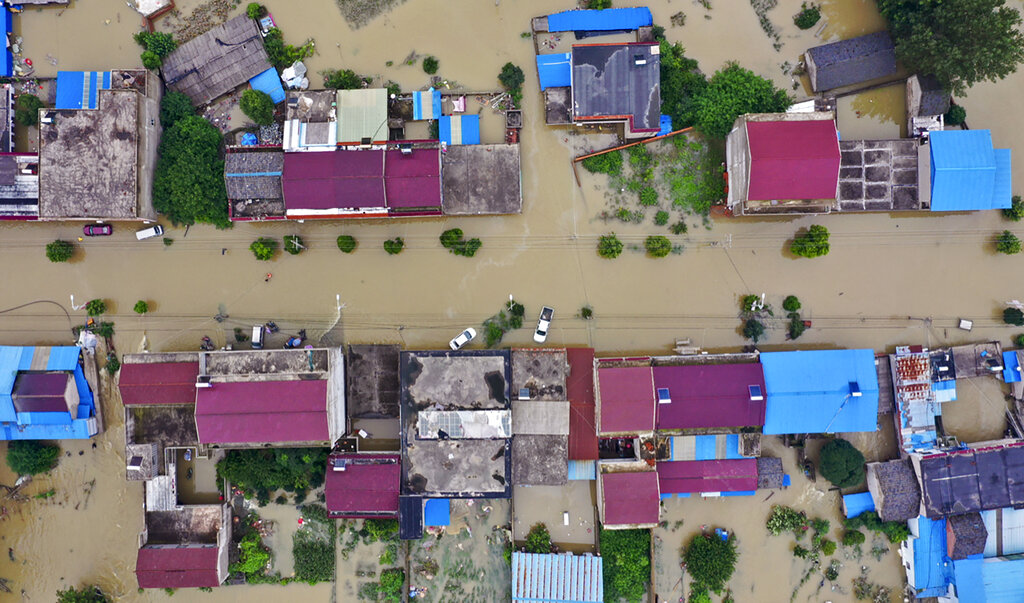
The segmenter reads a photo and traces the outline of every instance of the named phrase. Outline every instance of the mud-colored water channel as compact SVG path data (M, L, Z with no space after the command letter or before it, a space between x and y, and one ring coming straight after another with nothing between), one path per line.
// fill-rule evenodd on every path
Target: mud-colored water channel
M307 61L311 72L340 66L417 89L429 81L420 67L401 63L411 52L438 57L441 75L470 89L493 89L501 65L512 60L526 72L522 153L524 210L521 216L470 219L243 225L222 233L211 228L167 229L174 245L136 241L129 226L116 225L114 236L83 241L77 259L68 265L49 264L42 253L46 241L78 237L77 225L0 224L0 252L8 285L0 293L0 310L35 300L56 300L78 323L86 317L70 309L69 299L107 298L119 351L193 349L205 333L222 345L233 338L230 330L273 319L288 333L304 328L327 343L388 342L414 347L439 347L464 327L478 325L512 294L533 314L544 304L557 308L549 345L587 344L603 352L668 352L678 337L710 349L736 349L743 344L736 315L739 294L765 292L778 305L784 295L798 295L812 324L800 345L889 348L899 343L937 345L984 339L1009 340L1014 333L1001 325L1002 304L1023 294L1016 282L1020 258L994 255L991 241L1004 227L1019 230L995 212L911 217L886 214L767 220L718 220L676 239L684 253L656 260L628 251L615 261L601 260L594 252L597 236L614 229L627 244L639 244L655 227L605 223L595 218L606 205L604 180L582 173L582 186L576 187L569 160L572 149L592 146L568 130L547 128L542 121L531 42L520 37L531 17L571 6L535 0L449 3L438 0L409 0L355 31L344 22L334 0L266 1L290 44L316 38L318 54ZM0 524L0 537L13 551L14 561L0 555L0 576L10 579L15 592L0 599L46 601L62 586L94 581L124 601L164 601L165 593L137 593L133 569L142 514L142 486L125 481L119 402L107 397L107 431L92 442L69 443L61 467L26 490L30 495L56 487L56 497L30 500ZM666 31L710 72L732 59L790 89L793 79L782 71L810 45L878 30L882 25L871 0L824 0L825 29L800 32L791 24L800 0L783 0L767 14L778 30L781 50L776 52L748 2L714 0L710 12L691 2L651 2L656 21L667 26L673 13L687 12L686 25ZM66 9L29 9L16 19L16 29L40 76L53 76L58 69L102 69L139 66L139 49L130 37L142 20L120 0L76 0ZM995 145L1005 147L1024 139L1024 114L1012 110L1024 89L1024 73L1001 83L978 85L963 102L972 128L992 128ZM51 305L34 305L0 315L0 344L58 343L70 340L69 318ZM337 601L331 584L225 588L201 596L203 601ZM832 254L814 261L794 259L784 250L797 228L821 222L832 231ZM301 233L310 250L259 264L246 248L255 237ZM762 545L763 513L738 514L733 501L680 512L725 514L745 544ZM849 99L861 121L890 136L892 95L877 91L873 97ZM791 575L760 564L743 566L740 583L788 595ZM439 247L439 232L456 225L484 242L475 259L458 258ZM899 587L898 565L891 555L875 580ZM351 255L340 254L333 241L342 232L356 236L360 247ZM387 256L380 243L401 235L408 246L400 256ZM781 326L772 331L764 349L787 348ZM528 328L505 337L510 346L531 343ZM151 313L139 318L130 310L137 299L149 300ZM954 329L959 317L975 320L972 334ZM584 303L594 307L594 320L573 318ZM1014 154L1016 178L1024 177L1024 153ZM177 4L186 15L199 2L184 0ZM231 315L223 324L212 319L218 311ZM711 519L687 519L686 530ZM830 601L850 600L839 593L829 593Z

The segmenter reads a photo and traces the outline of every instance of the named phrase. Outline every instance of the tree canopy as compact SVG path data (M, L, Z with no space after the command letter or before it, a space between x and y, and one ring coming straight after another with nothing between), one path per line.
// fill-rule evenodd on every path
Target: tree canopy
M70 587L66 589L57 591L57 603L109 603L110 598L105 594L97 586L84 586L80 588Z
M731 535L725 541L717 535L701 533L694 536L684 551L683 558L686 565L686 571L690 573L694 581L709 590L716 592L721 592L734 572L737 556L735 541Z
M350 69L328 69L320 72L324 77L324 85L326 88L343 90L358 89L362 87L363 81L360 76Z
M1024 60L1024 36L1018 28L1021 23L1021 14L1014 8L1005 6L1005 0L878 0L879 11L888 23L898 57L907 68L915 72L934 75L943 86L953 94L963 95L968 88L979 82L999 80L1016 71L1017 65Z
M830 252L829 233L826 227L819 225L812 225L807 231L796 236L790 247L791 252L799 256L809 258L814 258L826 255Z
M865 478L865 460L863 454L848 441L843 439L833 439L823 446L820 455L821 474L838 488L845 488L855 486L863 482Z
M662 39L660 46L660 60L662 112L672 118L673 130L692 126L697 123L697 99L702 96L708 87L708 83L704 74L699 70L697 61L684 55L684 48L678 43L670 44Z
M46 245L46 257L52 262L66 262L70 260L74 252L74 245L71 241L56 240Z
M776 88L771 81L741 67L735 63L730 63L723 69L718 71L711 77L706 90L696 98L696 128L705 135L712 138L725 139L738 116L748 113L771 113L784 111L792 102L787 92Z
M60 447L56 445L46 444L42 442L31 440L15 440L10 442L9 441L6 460L9 467L18 475L34 475L47 472L56 466L60 453Z
M179 120L187 116L196 114L190 98L186 95L177 91L170 90L166 92L161 100L160 115L160 121L163 128L170 128Z
M30 94L22 94L17 97L15 104L15 119L18 124L26 126L35 126L38 122L38 110L44 107L43 103L37 96Z
M538 523L532 526L526 537L526 552L531 553L547 554L551 552L551 538L548 530L545 524Z
M261 499L268 499L271 491L281 489L290 492L319 487L323 483L326 467L328 448L276 448L277 449L230 450L217 465L218 476L226 479L233 485L248 493L254 493Z
M196 115L188 115L176 121L172 127L165 130L159 146L159 156L153 184L153 202L156 209L170 218L173 223L189 225L199 222L212 224L219 228L227 228L231 226L228 216L228 206L223 174L224 163L220 155L222 136L218 129L203 118Z
M651 578L650 541L650 531L634 529L628 530L609 530L601 529L599 537L601 554L603 559L603 579L606 601L616 601L624 598L631 603L637 603L641 601Z
M240 108L244 114L254 121L257 125L269 125L273 123L275 106L270 96L264 92L252 89L248 89L243 92L240 101Z

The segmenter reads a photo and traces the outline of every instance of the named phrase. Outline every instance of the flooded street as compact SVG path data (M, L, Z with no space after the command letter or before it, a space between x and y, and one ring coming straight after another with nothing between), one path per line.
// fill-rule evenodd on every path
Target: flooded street
M744 345L737 316L739 295L764 292L777 307L787 294L797 295L812 326L798 341L804 347L867 347L886 351L898 344L945 345L993 339L1008 347L1017 330L1002 325L1003 302L1024 296L1015 279L1021 258L994 254L993 241L1002 229L1023 230L994 211L960 215L840 215L811 218L712 219L708 229L691 220L690 234L670 237L685 250L659 260L628 250L616 260L603 260L594 253L598 236L614 230L627 245L641 245L648 234L667 234L664 228L602 221L596 217L607 203L606 178L580 171L581 187L573 179L570 150L590 146L568 130L544 126L531 41L520 37L535 16L572 7L533 0L463 3L409 0L354 31L345 23L334 0L268 0L266 4L291 45L314 37L318 53L306 61L315 84L321 69L343 68L397 82L407 91L426 86L429 75L402 62L412 52L439 58L439 75L470 90L494 89L503 63L516 62L525 72L522 158L523 214L506 217L240 225L224 232L206 226L166 229L172 245L134 239L132 225L116 224L114 236L85 239L71 264L51 264L44 256L45 242L79 237L80 225L0 224L0 250L9 284L0 294L3 310L37 300L54 300L71 314L43 303L0 314L0 344L68 343L71 324L85 322L85 311L71 311L70 301L106 298L118 353L195 349L205 333L218 345L234 342L233 330L274 319L285 334L304 328L325 344L396 343L412 348L434 348L498 311L510 293L527 307L527 327L506 335L504 345L531 344L530 323L543 304L557 308L548 345L591 345L604 355L619 352L667 353L679 337L710 350L734 350ZM163 591L137 593L133 570L142 520L143 486L125 481L122 411L117 398L104 396L105 432L90 442L66 443L59 467L24 490L30 496L56 488L55 496L23 502L0 527L0 536L15 558L0 555L0 576L10 579L15 595L0 595L0 601L50 601L58 588L94 581L119 601L165 601ZM783 0L767 14L779 33L778 53L748 2L713 0L711 11L691 2L651 2L656 21L709 73L733 59L791 91L784 64L794 65L806 47L883 28L871 0L823 0L824 29L800 32L791 23L801 1ZM752 589L772 595L761 600L787 600L800 574L785 537L769 537L763 526L772 502L799 505L837 525L837 495L795 473L793 486L762 504L763 496L714 500L673 499L666 503L668 524L683 519L683 527L664 535L661 555L672 555L704 523L734 528L743 548L732 586L740 602ZM14 23L39 76L54 76L57 70L138 67L140 49L131 38L142 21L122 0L77 0L68 8L27 9ZM972 129L991 128L996 147L1012 147L1024 139L1024 113L1012 110L1024 89L1024 72L1002 82L978 85L962 100ZM291 584L224 588L201 595L201 601L348 601L349 586ZM863 115L842 136L892 137L900 125L891 108L902 99L892 88L844 99ZM821 223L831 231L832 252L819 260L796 259L787 246L798 228ZM247 248L256 237L300 234L310 250L259 263ZM969 430L975 404L997 404L1002 398L986 384L974 395L969 383L948 407L949 419ZM473 259L452 256L437 242L441 231L455 226L484 243ZM866 556L874 581L898 588L902 580L894 552L878 563ZM849 595L813 591L817 583L805 585L796 600L849 601ZM761 349L791 349L780 318ZM407 249L395 257L383 252L383 240L403 236ZM341 254L334 241L342 233L359 240L355 253ZM847 591L860 561L846 561L840 582ZM986 419L970 436L993 437L999 422ZM1014 153L1015 178L1024 182L1024 149ZM149 301L150 313L141 317L131 311L137 299ZM959 317L975 321L971 333L955 329ZM594 308L593 321L574 317L585 304ZM670 17L682 9L686 25L669 28ZM182 0L177 7L187 15L199 2ZM793 452L779 451L793 474ZM221 324L212 319L219 311L231 316ZM14 482L3 466L0 483ZM778 570L757 557L782 563Z

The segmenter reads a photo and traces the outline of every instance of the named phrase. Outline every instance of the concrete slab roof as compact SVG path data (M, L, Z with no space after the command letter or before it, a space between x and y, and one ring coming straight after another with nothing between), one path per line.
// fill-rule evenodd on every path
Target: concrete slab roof
M529 485L564 485L568 479L568 435L521 435L517 434L512 440L512 467L513 483L518 486Z
M519 214L522 210L520 151L518 144L452 145L442 157L442 210L447 215Z
M150 511L145 514L146 527L148 534L147 544L216 544L218 534L223 518L223 509L222 505L189 505L173 511Z
M569 368L565 349L513 349L511 353L512 373L512 394L517 397L522 389L529 389L529 400L567 400L566 379Z
M83 218L131 219L138 217L138 128L139 94L132 90L100 90L98 108L94 110L54 110L51 122L39 124L39 210L42 219Z
M509 355L507 351L473 351L469 352L401 352L401 381L403 404L416 411L431 407L441 410L451 410L500 409L509 408Z
M400 382L399 375L399 365L400 345L353 345L348 348L347 364L348 372L347 396L350 416L354 418L397 418L399 414Z
M414 431L406 431L403 435L405 441L402 468L402 494L421 494L425 496L458 497L509 497L510 493L509 467L510 445L508 439L486 440L416 440Z
M569 435L569 427L570 405L569 401L559 401L515 400L512 404L512 432L517 435Z

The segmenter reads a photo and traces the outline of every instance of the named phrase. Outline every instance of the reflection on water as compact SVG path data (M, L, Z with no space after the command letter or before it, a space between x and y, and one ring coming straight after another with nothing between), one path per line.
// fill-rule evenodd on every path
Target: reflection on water
M868 139L893 139L905 136L906 124L905 84L900 83L841 98L837 102L837 123L842 138L847 140Z

